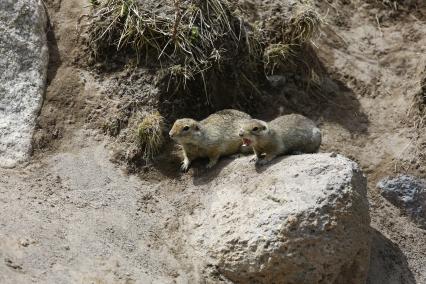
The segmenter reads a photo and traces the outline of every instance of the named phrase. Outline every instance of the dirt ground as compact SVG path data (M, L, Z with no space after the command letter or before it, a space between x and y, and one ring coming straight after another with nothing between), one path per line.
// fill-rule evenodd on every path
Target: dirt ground
M192 182L191 175L198 175L197 168L184 176L170 169L177 168L177 162L173 161L165 171L145 168L137 174L127 175L119 164L110 161L113 157L112 138L99 132L99 118L119 107L119 102L105 95L109 82L80 66L81 47L78 43L78 18L89 11L85 0L45 0L51 26L48 34L50 54L47 91L34 138L34 154L31 162L15 169L0 169L0 203L3 209L0 224L0 283L177 283L200 282L193 270L173 233L179 229L179 217L189 212L199 203L194 195L184 190L184 183ZM315 50L327 73L324 79L329 90L313 99L296 85L284 84L277 87L276 93L259 113L263 119L273 117L283 109L303 113L318 122L323 132L324 141L320 151L341 153L358 162L367 176L373 232L373 244L369 283L426 283L426 231L417 227L396 208L378 194L376 183L386 176L407 173L426 178L426 164L419 157L412 120L409 113L413 105L413 96L418 91L426 69L426 5L420 4L396 10L384 5L378 0L335 0L323 1L317 0L316 5L326 23L319 38L315 40ZM251 8L257 2L246 1Z

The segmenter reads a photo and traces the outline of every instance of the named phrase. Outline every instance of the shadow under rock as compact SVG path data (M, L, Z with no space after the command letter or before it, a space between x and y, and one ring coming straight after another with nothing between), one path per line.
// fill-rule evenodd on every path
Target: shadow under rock
M370 266L367 280L367 284L416 284L415 278L409 267L406 257L398 246L383 235L378 231L372 228L372 241L370 261Z

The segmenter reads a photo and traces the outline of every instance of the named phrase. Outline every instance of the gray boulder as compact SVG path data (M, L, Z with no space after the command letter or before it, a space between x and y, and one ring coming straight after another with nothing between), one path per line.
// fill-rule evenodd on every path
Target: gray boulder
M12 167L28 158L31 148L31 141L36 117L42 105L48 60L48 51L45 32L47 20L41 0L0 0L0 7L0 167Z
M378 183L377 186L379 188L381 195L391 202L393 204L398 207L423 229L426 229L426 181L412 176L405 175L401 175L393 178L389 177L385 178Z
M370 239L370 223L368 203L366 195L366 180L357 164L341 156L333 154L314 154L283 157L275 160L271 165L256 169L249 157L234 160L213 177L196 179L195 184L203 184L204 188L198 187L204 194L199 207L183 221L188 239L188 250L193 252L204 272L235 283L365 283L369 265Z

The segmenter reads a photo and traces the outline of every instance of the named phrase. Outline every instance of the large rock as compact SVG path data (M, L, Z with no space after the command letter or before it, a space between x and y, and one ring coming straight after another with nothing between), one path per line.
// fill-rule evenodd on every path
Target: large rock
M381 180L377 185L380 190L382 196L389 200L393 204L398 207L423 229L426 229L426 181L412 176L405 175L401 175L393 178L388 177Z
M369 265L370 237L370 223L368 203L366 196L366 180L356 163L338 155L328 154L290 156L275 160L275 164L255 170L253 163L249 163L249 158L236 159L220 171L217 177L209 177L194 180L196 184L204 184L204 196L199 207L184 220L189 251L193 250L195 257L202 265L204 273L212 273L236 283L365 283Z
M48 60L48 52L45 31L47 21L45 12L41 0L0 0L0 7L0 166L11 167L27 159L31 149L31 140L36 117L42 104L45 85Z

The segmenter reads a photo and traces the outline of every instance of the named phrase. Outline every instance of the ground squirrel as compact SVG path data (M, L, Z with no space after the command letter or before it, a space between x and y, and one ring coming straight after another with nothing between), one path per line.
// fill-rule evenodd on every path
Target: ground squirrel
M311 153L315 152L319 149L321 142L321 134L320 130L313 121L301 115L294 114L280 116L268 123L260 120L252 119L242 122L239 134L243 141L243 144L253 148L256 158L258 164L265 164L269 162L278 155L295 153L299 152L306 153ZM266 154L264 158L260 158L262 154Z
M183 171L187 170L192 160L201 157L209 157L209 162L206 168L210 168L216 164L220 156L230 155L240 151L244 152L252 150L248 147L242 147L243 142L237 134L242 121L252 118L249 115L240 111L229 109L216 112L200 122L189 118L185 118L176 120L169 134L172 139L182 146L184 159L181 167Z

